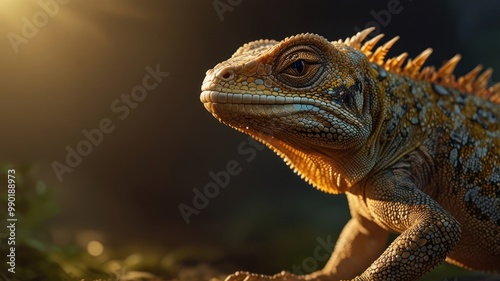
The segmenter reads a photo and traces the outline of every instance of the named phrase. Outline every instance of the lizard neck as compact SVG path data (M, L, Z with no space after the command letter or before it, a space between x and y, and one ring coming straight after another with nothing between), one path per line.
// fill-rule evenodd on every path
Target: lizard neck
M285 141L271 136L262 134L245 132L249 134L260 141L265 144L282 158L298 175L316 188L327 193L336 194L343 193L367 175L373 166L375 162L369 157L365 146L356 150L349 150L349 152L323 147L311 147L292 140Z
M374 152L371 157L378 159L375 168L377 170L386 168L390 166L410 151L421 145L424 140L428 130L428 125L433 113L425 109L432 108L430 104L435 102L435 97L424 90L431 88L428 82L415 81L391 72L387 72L387 76L379 85L379 97L382 103L377 107L382 109L381 114L375 126L373 138L374 146Z

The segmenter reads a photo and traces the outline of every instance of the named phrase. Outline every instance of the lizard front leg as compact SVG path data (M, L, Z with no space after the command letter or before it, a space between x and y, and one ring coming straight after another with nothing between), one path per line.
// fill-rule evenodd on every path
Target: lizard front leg
M366 219L355 211L359 208L356 196L348 195L349 203L352 217L344 227L337 241L331 257L326 265L322 270L306 275L294 275L286 272L282 272L272 276L268 276L245 272L239 272L230 276L227 281L254 281L275 280L273 281L296 280L306 281L309 280L322 280L329 281L346 280L351 279L360 274L385 250L389 232L372 221Z
M353 278L364 271L383 251L386 247L386 243L388 238L388 231L383 229L374 223L354 213L353 216L343 229L337 242L332 256L323 270L306 275L294 275L287 272L282 272L272 276L243 272L238 272L229 276L226 281L289 281L305 281L312 280L335 281Z
M394 170L389 170L373 178L370 183L366 186L364 194L367 207L376 222L385 228L402 233L396 239L371 266L366 269L363 274L354 280L416 280L445 260L446 256L459 241L461 234L461 229L457 220L446 211L435 201L417 187L413 179L406 170L402 172Z
M342 232L331 258L323 270L309 275L299 276L283 272L273 276L267 276L242 272L230 276L227 280L236 281L243 280L247 281L282 280L296 281L301 280L329 280L350 279L356 281L416 280L436 266L443 262L449 252L459 241L461 232L459 223L434 200L417 188L411 177L400 176L407 173L401 173L397 171L389 170L375 177L365 185L358 200L352 199L355 195L349 196L350 207L357 210ZM389 247L382 252L387 236L387 229L401 233ZM365 212L358 212L363 206L352 204L364 204Z
M320 271L310 275L315 277L320 276L329 277L329 280L339 280L350 279L362 273L375 259L379 257L385 249L389 234L387 230L383 229L373 222L366 219L355 212L352 205L357 203L349 198L352 217L342 231L339 238L336 243L334 251L326 266Z

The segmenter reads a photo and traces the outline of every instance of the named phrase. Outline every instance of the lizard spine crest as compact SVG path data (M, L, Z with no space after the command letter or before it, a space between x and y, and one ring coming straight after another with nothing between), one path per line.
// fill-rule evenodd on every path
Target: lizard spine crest
M413 59L409 59L403 68L403 65L408 56L408 53L403 53L395 57L386 59L386 54L399 38L398 35L372 51L376 45L384 36L384 34L380 34L363 43L367 36L376 29L372 27L359 32L355 35L344 40L338 40L337 43L342 43L350 46L363 52L369 61L381 66L386 70L418 80L426 81L478 96L489 100L495 103L500 103L500 82L488 87L489 80L493 72L493 68L489 68L480 74L483 66L479 65L466 74L457 78L453 73L455 68L462 57L458 54L445 62L438 70L433 66L426 66L422 68L423 65L432 52L432 48L428 48Z

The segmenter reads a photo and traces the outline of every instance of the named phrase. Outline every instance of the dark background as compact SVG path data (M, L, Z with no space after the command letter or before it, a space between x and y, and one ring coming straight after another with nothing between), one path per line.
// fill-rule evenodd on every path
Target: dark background
M491 1L343 1L232 1L231 10L218 14L213 1L73 1L59 5L60 10L15 52L7 36L11 32L22 35L23 17L30 19L42 8L37 1L0 1L0 34L4 36L0 43L0 162L14 165L31 164L38 176L54 193L60 210L47 225L55 242L61 244L77 241L80 233L92 233L107 249L124 258L129 253L154 250L161 255L183 252L179 263L194 265L204 261L224 270L243 269L271 274L300 263L318 246L317 238L331 236L334 241L349 216L345 197L327 195L308 186L266 147L249 162L236 149L247 137L219 123L207 112L199 101L200 87L206 70L226 59L243 43L261 38L280 39L302 32L318 33L331 40L348 37L378 19L380 29L387 37L402 36L389 55L408 52L412 58L429 46L435 50L426 64L439 65L457 53L463 57L456 71L460 76L479 64L500 69L500 2ZM231 159L241 164L241 173L230 178L230 183L197 215L191 215L187 225L179 210L179 203L193 205L193 187L201 190L211 179L208 173L223 170ZM67 146L74 148L83 140L82 130L96 129L103 118L111 118L115 127L71 173L64 173L62 182L58 180L51 166L54 161L64 164ZM148 65L154 68L157 64L170 75L121 121L109 105L123 93L129 94L132 88L141 84ZM402 11L387 18L387 7L397 2ZM495 72L491 81L500 81L500 72Z

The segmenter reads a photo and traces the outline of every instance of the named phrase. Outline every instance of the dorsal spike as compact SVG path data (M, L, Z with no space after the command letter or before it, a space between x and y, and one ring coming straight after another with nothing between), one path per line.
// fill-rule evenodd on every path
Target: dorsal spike
M490 99L490 98L492 95L492 93L487 90L489 89L485 88L482 88L484 89L481 89L477 91L475 91L475 95L486 99Z
M493 102L500 103L500 82L497 82L497 83L491 86L488 90L491 94L492 95L488 98Z
M407 60L409 54L403 53L396 57L386 59L386 55L399 38L398 35L377 48L372 52L373 49L384 36L384 34L379 34L364 43L362 42L376 29L373 27L357 32L354 36L336 42L345 44L362 51L369 61L383 67L386 70L390 71L416 79L433 83L452 88L488 99L494 102L500 103L500 83L496 83L488 88L488 83L494 70L488 69L481 74L482 66L479 65L466 74L458 78L453 74L461 58L461 54L457 54L444 63L438 70L433 66L423 66L433 50L430 48L426 49L414 58ZM406 64L403 68L403 66L406 60Z
M393 67L395 63L395 59L397 58L393 57L388 59L384 62L384 64L383 65L386 70L392 70L396 72L393 68Z
M399 55L399 56L388 59L386 61L384 64L384 68L387 70L393 71L397 73L400 73L401 71L401 67L408 55L408 53L403 53Z
M489 68L483 72L475 81L473 86L473 90L478 92L484 90L482 89L487 89L487 86L490 78L493 72L493 68Z
M410 77L415 78L418 76L419 72L420 69L432 52L433 50L430 48L428 48L425 50L412 60L410 59L406 65L403 70L404 73Z
M461 59L461 55L457 54L456 55L443 64L436 73L436 78L443 80L444 80L452 76L455 69L458 63Z
M459 77L457 82L459 87L467 92L472 92L473 90L473 84L477 76L482 69L483 67L482 65L478 65L468 73L465 75L461 77Z
M363 44L363 46L361 46L361 50L370 60L372 52L371 51L373 48L384 35L385 34L380 34L376 36Z
M423 80L430 80L432 76L436 71L434 66L425 66L420 72L418 76L418 79Z
M500 103L500 95L493 95L488 99L491 101L495 103Z
M491 86L488 90L494 93L495 94L496 94L500 95L500 82L497 82L497 83Z
M395 58L395 63L394 67L400 70L402 65L403 65L407 57L408 57L408 53L405 52L399 55L399 56Z
M386 55L390 49L395 43L399 38L399 36L397 36L395 37L376 49L373 55L372 61L380 65L383 65L384 61Z
M362 41L372 32L375 30L375 27L369 27L371 28L367 28L359 32L353 36L344 40L347 45L353 46L352 47L360 50Z

